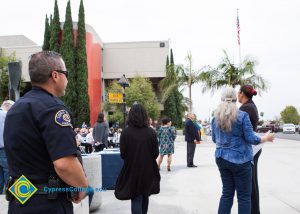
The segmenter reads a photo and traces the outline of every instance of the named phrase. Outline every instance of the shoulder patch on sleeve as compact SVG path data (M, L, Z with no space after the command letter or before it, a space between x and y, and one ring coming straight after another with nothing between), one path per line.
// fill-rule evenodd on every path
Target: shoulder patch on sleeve
M63 127L69 126L73 128L72 124L71 123L71 118L69 114L66 110L60 110L55 114L55 118L54 119L56 124L57 124Z

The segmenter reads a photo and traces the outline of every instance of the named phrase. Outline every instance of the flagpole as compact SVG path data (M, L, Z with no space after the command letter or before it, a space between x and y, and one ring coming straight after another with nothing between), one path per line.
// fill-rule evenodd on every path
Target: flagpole
M236 22L237 26L237 36L239 51L239 64L241 64L241 54L240 39L240 30L239 15L239 9L237 9L237 24Z
M241 66L241 48L239 44L239 63Z
M241 66L241 48L239 44L239 63Z

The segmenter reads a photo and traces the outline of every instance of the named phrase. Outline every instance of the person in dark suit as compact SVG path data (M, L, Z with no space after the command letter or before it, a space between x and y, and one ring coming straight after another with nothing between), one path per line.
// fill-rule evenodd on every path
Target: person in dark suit
M188 113L187 116L187 118L185 122L185 140L187 143L187 167L197 167L193 162L196 145L196 141L200 141L200 137L194 124L192 120L193 115L192 113Z
M238 93L238 101L242 104L240 108L240 110L248 113L254 131L256 131L257 127L258 120L259 120L257 107L256 106L252 99L253 96L257 95L257 93L255 89L250 85L242 85ZM252 170L252 184L251 205L251 213L254 214L260 214L259 199L259 193L258 178L257 174L258 162L259 157L261 154L262 150L261 149L254 155L253 159Z

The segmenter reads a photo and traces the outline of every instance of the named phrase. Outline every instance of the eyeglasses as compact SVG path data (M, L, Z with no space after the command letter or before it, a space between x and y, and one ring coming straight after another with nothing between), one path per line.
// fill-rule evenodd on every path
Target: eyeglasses
M68 71L67 70L63 71L65 70L53 70L59 73L61 73L65 75L66 77L67 79L68 77Z

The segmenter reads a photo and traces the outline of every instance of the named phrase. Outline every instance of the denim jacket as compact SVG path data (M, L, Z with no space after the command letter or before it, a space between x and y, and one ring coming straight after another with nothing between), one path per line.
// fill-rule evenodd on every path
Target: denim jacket
M245 163L253 160L252 153L253 153L252 149L251 144L255 145L260 144L261 138L255 135L252 125L250 121L248 113L242 111L238 111L237 116L237 121L233 124L231 132L225 132L221 131L215 118L213 118L212 123L212 139L215 144L216 142L216 147L215 158L221 158L233 163L240 164Z

